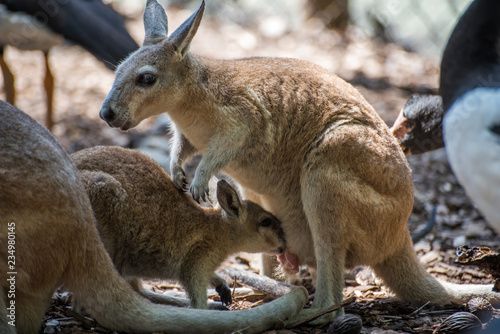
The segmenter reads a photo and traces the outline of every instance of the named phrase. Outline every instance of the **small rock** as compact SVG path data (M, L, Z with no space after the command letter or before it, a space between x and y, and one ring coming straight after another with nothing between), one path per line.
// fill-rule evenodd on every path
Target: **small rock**
M479 297L474 297L468 301L467 306L468 311L472 313L478 317L483 323L485 323L492 319L495 310L489 301L483 298Z
M482 324L478 317L473 314L469 312L456 312L447 318L434 330L433 334L466 334L481 328Z
M331 324L327 330L327 334L358 334L361 332L362 324L362 319L358 315L350 314L346 314L336 318Z
M44 329L43 333L46 334L53 334L57 332L56 327L57 325L58 327L59 323L57 320L53 319L47 321L46 326Z

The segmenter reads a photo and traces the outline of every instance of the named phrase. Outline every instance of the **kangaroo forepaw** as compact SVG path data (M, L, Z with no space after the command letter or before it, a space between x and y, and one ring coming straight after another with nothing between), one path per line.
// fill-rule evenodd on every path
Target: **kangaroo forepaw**
M208 182L203 182L203 184L200 183L202 182L198 182L196 176L192 183L190 189L191 194L195 201L199 203L202 201L207 202L208 197L209 193L209 189Z
M188 190L187 186L187 182L186 178L185 173L182 167L178 165L171 167L171 178L173 183L176 188L183 191L187 191Z
M232 293L230 288L226 285L220 285L215 288L215 289L219 295L221 302L225 304L226 305L230 305L232 302Z

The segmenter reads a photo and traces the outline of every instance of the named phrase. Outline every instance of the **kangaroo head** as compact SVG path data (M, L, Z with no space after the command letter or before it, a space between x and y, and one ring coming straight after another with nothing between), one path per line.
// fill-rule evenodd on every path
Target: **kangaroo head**
M235 224L241 224L241 230L244 235L239 239L242 243L238 246L241 251L256 253L261 252L275 254L280 254L285 250L286 246L284 232L281 226L281 222L269 212L258 205L250 201L241 201L236 190L224 180L220 180L217 184L217 198L220 205L225 214L225 218Z
M122 63L118 66L112 88L105 100L100 112L100 117L113 127L118 127L125 130L135 127L144 119L167 111L183 102L184 98L183 88L189 80L190 67L188 53L189 46L199 26L204 10L205 4L203 0L200 8L168 37L168 22L166 14L162 6L155 0L148 0L144 13L145 39L142 47L131 55Z

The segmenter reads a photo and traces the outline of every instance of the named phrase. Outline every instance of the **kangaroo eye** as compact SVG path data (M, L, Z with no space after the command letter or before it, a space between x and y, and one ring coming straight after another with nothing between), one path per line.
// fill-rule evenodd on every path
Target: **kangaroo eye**
M143 86L145 87L150 86L155 83L156 79L156 76L152 74L148 73L147 74L143 74L139 76L137 81L139 85Z
M261 221L260 226L264 227L268 227L271 226L273 221L269 218L265 218L265 219Z

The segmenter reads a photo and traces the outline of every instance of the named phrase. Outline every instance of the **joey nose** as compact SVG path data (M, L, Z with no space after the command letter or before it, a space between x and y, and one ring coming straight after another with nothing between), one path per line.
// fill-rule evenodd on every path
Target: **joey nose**
M108 123L109 123L115 120L116 116L116 115L112 108L110 107L102 107L99 114L100 118Z

